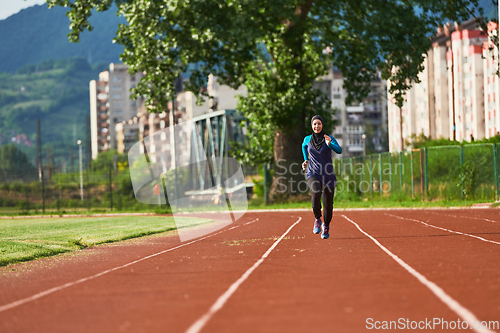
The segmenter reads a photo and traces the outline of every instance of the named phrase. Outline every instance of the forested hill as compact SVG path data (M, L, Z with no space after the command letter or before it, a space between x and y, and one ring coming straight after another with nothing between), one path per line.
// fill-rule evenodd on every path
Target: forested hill
M41 118L42 132L42 143L44 147L50 147L53 153L62 152L68 153L70 149L76 149L76 139L85 140L85 120L90 111L89 94L89 80L98 79L99 72L107 69L108 63L103 63L90 66L85 58L73 58L75 59L49 60L33 65L27 65L19 69L16 74L6 73L0 73L0 138L3 144L11 142L17 142L20 149L26 152L31 159L35 156L36 136L36 120Z
M85 58L91 64L102 62L119 62L119 56L123 50L123 46L111 43L118 28L118 23L125 23L124 19L116 16L116 9L93 15L90 20L95 29L91 32L86 31L82 34L80 43L69 43L67 36L69 29L69 19L65 16L67 8L57 7L50 9L45 4L32 6L0 21L0 72L7 72L14 73L24 65L38 63L45 60L54 59L61 59L79 57Z

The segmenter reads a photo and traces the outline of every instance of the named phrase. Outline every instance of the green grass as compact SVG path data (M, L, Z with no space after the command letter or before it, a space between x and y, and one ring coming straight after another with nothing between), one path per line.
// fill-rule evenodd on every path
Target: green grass
M51 102L51 100L47 99L39 99L41 100L30 101L18 103L14 106L13 110L15 110L19 108L23 108L37 106L41 108L42 109L47 109Z
M422 201L418 199L397 201L389 198L377 198L374 199L354 201L334 200L334 209L355 208L410 208L455 207L469 207L477 203L489 202L484 200L451 200L429 201ZM311 201L304 202L282 203L266 205L265 206L263 198L259 198L249 201L249 209L301 209L299 208L311 209ZM493 204L492 207L500 206L500 204Z
M122 217L49 218L11 219L0 219L0 266L26 261L72 251L105 243L115 242L176 229L173 217L153 216L126 216ZM186 218L175 218L183 220L183 224L193 226L208 222L206 219Z

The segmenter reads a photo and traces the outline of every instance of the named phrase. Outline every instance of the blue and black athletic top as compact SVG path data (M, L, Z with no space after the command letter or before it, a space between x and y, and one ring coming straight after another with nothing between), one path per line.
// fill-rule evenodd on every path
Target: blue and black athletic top
M313 177L317 178L325 185L331 187L335 186L336 180L335 171L332 162L332 150L338 154L342 154L342 149L335 138L330 135L328 135L332 140L328 146L325 141L319 150L314 149L311 142L311 135L305 137L302 146L303 155L305 160L309 162L306 172L306 179Z

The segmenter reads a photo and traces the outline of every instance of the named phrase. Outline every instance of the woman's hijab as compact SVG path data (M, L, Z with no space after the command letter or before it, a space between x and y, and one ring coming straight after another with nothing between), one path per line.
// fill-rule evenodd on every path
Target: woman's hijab
M322 145L325 141L324 135L326 134L324 130L322 129L323 130L319 133L315 133L313 130L313 133L311 137L311 143L312 145L315 150L320 150L320 149ZM311 120L311 127L315 119L320 120L324 128L324 122L321 116L317 115L315 115Z

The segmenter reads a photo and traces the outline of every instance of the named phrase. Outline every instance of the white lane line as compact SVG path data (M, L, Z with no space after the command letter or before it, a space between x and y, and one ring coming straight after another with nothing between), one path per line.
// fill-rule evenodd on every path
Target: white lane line
M477 236L448 229L432 225L422 221L414 219L408 218L386 213L383 213L386 215L395 217L399 219L403 219L418 222L427 226L445 231L461 235L467 236L478 239L482 241L500 245L500 242L489 240L482 237Z
M21 299L17 301L0 306L0 312L2 312L16 307L43 297L56 292L81 283L91 280L109 273L132 265L137 263L157 256L183 247L217 235L230 229L226 229L189 242L154 254L150 255L120 266L98 273L94 275L71 282L64 284L60 286L49 289L26 298ZM239 224L231 229L241 226ZM258 218L252 221L253 222L258 221Z
M444 215L452 217L456 217L468 219L469 218L480 220L484 220L490 222L496 223L500 223L500 222L493 220L492 220L485 218L471 217L465 216L461 216L449 214L439 214L434 212L430 212L430 213L438 215Z
M433 293L439 299L453 311L468 323L468 327L479 333L493 333L496 331L492 331L486 328L477 328L477 323L480 323L479 319L474 314L464 307L450 296L441 288L433 282L429 280L424 276L398 257L385 247L373 237L361 229L359 225L344 215L342 215L343 217L356 226L359 231L369 238L386 253L407 271L415 277Z
M268 256L272 251L289 232L296 225L300 222L302 218L300 217L293 225L289 227L281 237L277 240L274 243L255 264L244 273L237 281L233 283L225 293L220 296L217 300L211 307L208 312L201 317L193 324L189 327L186 333L196 333L201 331L204 326L211 318L214 314L222 308L227 301L232 295L239 287L250 275Z
M244 223L244 225L248 225L253 223L257 221L259 219L257 219L246 223Z

